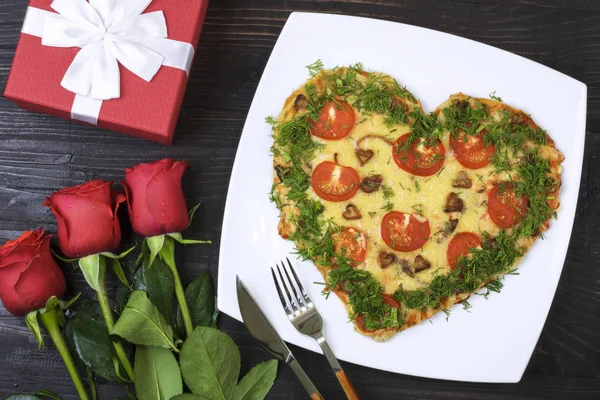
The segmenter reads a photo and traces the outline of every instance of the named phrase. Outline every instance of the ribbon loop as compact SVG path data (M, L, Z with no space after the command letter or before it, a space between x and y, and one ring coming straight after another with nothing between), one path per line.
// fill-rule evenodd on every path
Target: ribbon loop
M165 38L168 36L166 22L164 15L162 11L158 11L140 15L114 25L112 25L109 31L112 35L120 40L135 42L138 42L155 38Z
M59 16L49 16L44 19L42 34L42 45L56 47L67 47L84 46L102 39L104 34L99 28L93 29L85 27L78 23Z
M54 0L50 7L56 11L65 18L75 23L92 28L104 27L104 24L100 16L91 4L84 0Z
M77 94L99 100L108 100L120 97L120 80L119 63L136 75L148 82L152 80L163 64L165 57L160 53L163 49L152 46L148 47L144 45L145 41L167 38L166 20L162 11L141 14L153 0L65 0L54 0L50 6L61 15L45 17L42 32L42 45L57 47L82 47L66 72L61 84L64 88ZM169 45L163 50L168 53L173 52Z

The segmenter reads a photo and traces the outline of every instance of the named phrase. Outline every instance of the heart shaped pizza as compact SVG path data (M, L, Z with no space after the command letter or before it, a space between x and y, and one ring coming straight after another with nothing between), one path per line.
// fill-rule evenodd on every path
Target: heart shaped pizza
M425 113L416 97L388 75L364 71L361 64L327 70L318 62L308 67L312 77L288 98L278 119L267 119L272 124L274 143L272 147L275 174L271 197L280 211L279 235L295 242L299 256L315 263L323 275L327 291L336 293L346 306L350 317L359 332L382 342L397 333L459 303L468 308L468 297L481 290L498 292L502 286L501 277L515 270L517 264L534 242L547 229L559 206L562 154L556 149L552 140L527 114L503 103L498 98L488 99L474 98L461 93L452 95L432 113Z

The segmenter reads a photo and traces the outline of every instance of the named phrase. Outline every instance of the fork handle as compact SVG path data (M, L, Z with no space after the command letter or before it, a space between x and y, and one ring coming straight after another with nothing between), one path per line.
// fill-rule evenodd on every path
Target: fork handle
M336 376L349 400L359 400L358 394L356 392L352 384L351 383L343 370L341 370L336 373Z
M346 395L349 400L358 400L360 399L353 386L338 361L333 352L326 341L322 333L315 337L322 350L335 374L343 389Z

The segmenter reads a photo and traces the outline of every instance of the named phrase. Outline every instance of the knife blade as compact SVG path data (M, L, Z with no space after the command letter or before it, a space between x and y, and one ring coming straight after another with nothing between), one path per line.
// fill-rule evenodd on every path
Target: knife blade
M323 399L323 398L295 358L285 343L281 338L263 312L245 285L237 275L236 282L238 302L243 321L251 335L260 342L260 344L277 358L289 365L313 400Z

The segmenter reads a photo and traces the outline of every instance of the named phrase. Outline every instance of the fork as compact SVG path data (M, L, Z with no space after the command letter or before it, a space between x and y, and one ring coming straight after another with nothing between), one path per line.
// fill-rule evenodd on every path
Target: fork
M271 268L273 279L282 305L288 317L296 329L302 334L313 337L320 346L343 389L349 400L358 400L359 398L353 387L325 339L323 333L323 320L302 285L289 259L290 258L286 258L290 270L294 280L293 282L283 261L281 263L281 267L276 263L276 268L281 282L280 286L275 270ZM284 297L281 286L283 286L286 296Z

